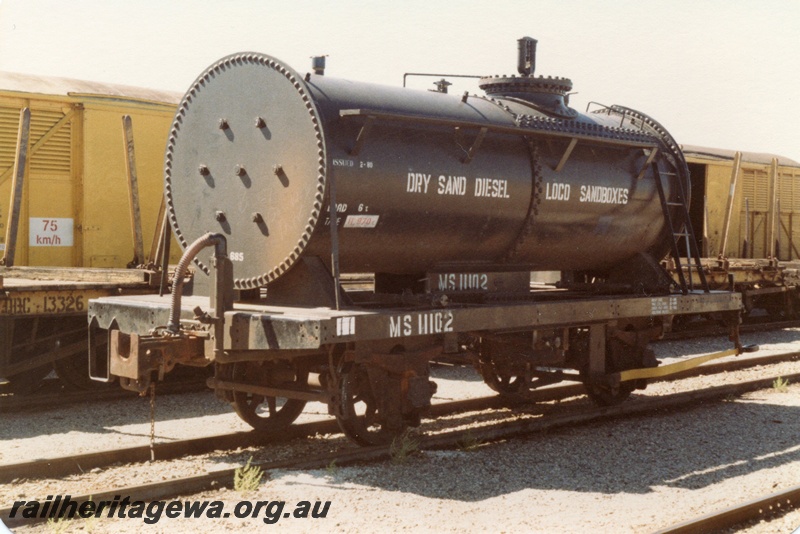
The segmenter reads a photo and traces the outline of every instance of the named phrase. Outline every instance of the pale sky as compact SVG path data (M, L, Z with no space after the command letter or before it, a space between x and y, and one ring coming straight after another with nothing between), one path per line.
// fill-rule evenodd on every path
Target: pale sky
M800 0L575 0L409 1L307 0L0 0L0 70L101 81L183 92L206 67L224 55L245 50L274 55L302 73L309 69L311 55L328 54L326 75L400 86L404 71L486 75L515 73L517 39L525 35L538 39L537 74L568 77L575 84L571 104L582 112L589 101L627 106L649 114L664 125L680 143L778 154L800 161L800 4ZM416 88L432 88L432 78L413 81ZM479 90L455 81L454 93Z

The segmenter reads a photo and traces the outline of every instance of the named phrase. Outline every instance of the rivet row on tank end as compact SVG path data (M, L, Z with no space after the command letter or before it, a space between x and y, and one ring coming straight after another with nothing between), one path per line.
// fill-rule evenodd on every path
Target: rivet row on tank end
M322 207L326 182L325 147L316 109L311 98L306 92L301 76L295 76L291 70L268 56L257 54L238 54L224 58L210 67L201 75L181 102L173 126L167 149L167 162L165 166L165 197L167 201L170 222L175 230L175 235L182 247L188 246L188 242L177 219L172 192L173 169L171 163L172 152L181 134L181 125L187 113L187 109L219 74L236 66L251 63L264 66L284 76L297 90L308 111L317 141L319 163L318 186L308 224L298 242L299 252L295 250L281 262L260 276L234 279L234 287L239 289L263 286L281 276L299 257L309 240L318 220ZM256 116L250 124L260 129L267 127L265 117ZM227 119L223 117L218 119L218 129L225 130L232 128ZM205 274L210 274L210 270L200 259L194 261ZM228 222L224 212L217 211L214 217L221 223ZM285 172L281 167L279 177L285 177ZM198 166L198 172L203 172Z

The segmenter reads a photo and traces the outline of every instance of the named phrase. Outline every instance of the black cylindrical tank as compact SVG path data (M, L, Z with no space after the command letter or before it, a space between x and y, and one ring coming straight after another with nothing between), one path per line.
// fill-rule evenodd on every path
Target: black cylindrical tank
M463 96L396 88L313 75L303 77L278 60L258 53L241 53L221 59L198 78L181 102L169 140L166 158L166 195L172 228L183 247L208 231L226 234L237 287L250 289L277 279L305 254L331 260L331 224L337 224L340 266L343 271L407 274L441 270L604 270L643 252L664 254L669 239L654 179L655 171L684 179L681 155L668 141L672 138L638 115L607 108L596 114L577 114L563 99L570 80L527 76L483 79L482 85L491 97ZM330 195L335 189L336 214L330 215ZM668 197L673 182L665 178Z

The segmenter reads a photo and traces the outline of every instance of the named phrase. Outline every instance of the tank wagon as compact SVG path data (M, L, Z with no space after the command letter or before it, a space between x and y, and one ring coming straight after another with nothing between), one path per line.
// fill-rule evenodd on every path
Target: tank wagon
M90 367L96 380L119 378L122 386L139 392L177 364L214 365L215 375L207 383L256 429L279 431L298 417L307 401L325 402L349 438L361 444L383 443L421 420L437 387L429 378L429 361L442 354L471 353L487 383L502 394L518 394L565 379L584 382L591 397L603 405L620 402L649 378L675 370L658 364L646 344L660 336L668 316L700 312L712 313L729 326L734 347L717 355L737 354L740 294L674 285L658 261L677 245L687 220L688 171L681 150L664 128L644 114L616 105L581 114L568 105L571 80L534 75L535 40L519 40L518 75L482 77L483 96L395 88L328 77L317 60L313 73L301 75L276 58L257 53L233 54L215 63L196 80L181 102L170 133L165 159L165 194L172 231L184 250L171 296L107 297L90 301L90 338L108 338L109 353L93 350ZM375 272L374 290L342 292L340 281L344 273ZM562 271L562 289L537 290L530 285L531 271ZM190 283L183 283L183 272L193 261L198 273Z
M142 252L137 252L130 216L134 212L139 218L139 241L148 241L159 234L157 216L162 198L161 162L169 128L181 95L167 92L75 80L0 72L0 263L0 392L25 392L37 387L41 379L55 367L60 378L70 385L84 387L91 385L86 366L86 314L89 298L134 291L151 292L159 280L151 271L125 268L148 263ZM138 184L138 210L132 211L127 176L128 161ZM123 125L127 123L128 141L124 141Z
M694 146L681 146L692 177L692 202L690 216L694 227L704 229L696 234L697 247L702 251L704 275L713 289L733 289L742 293L746 317L757 316L757 309L774 318L790 318L798 316L800 269L798 246L800 239L800 163L778 155L736 151ZM668 266L677 280L675 264ZM697 271L691 275L697 280Z

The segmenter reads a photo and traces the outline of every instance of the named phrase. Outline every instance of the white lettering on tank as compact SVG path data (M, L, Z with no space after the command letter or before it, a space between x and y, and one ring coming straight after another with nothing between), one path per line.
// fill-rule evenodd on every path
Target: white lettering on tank
M571 188L570 184L559 183L555 182L551 183L546 183L545 196L545 200L568 201L571 193Z
M465 195L466 191L466 176L460 176L440 175L438 179L438 188L437 193L441 195Z
M600 186L594 186L582 185L580 189L580 202L596 203L603 204L618 204L623 205L628 203L629 197L629 189L625 188L619 188Z
M497 179L480 177L475 179L474 197L501 198L510 198L508 191L508 181L504 179Z
M414 193L427 193L431 175L422 173L413 173L409 172L407 176L407 192Z

